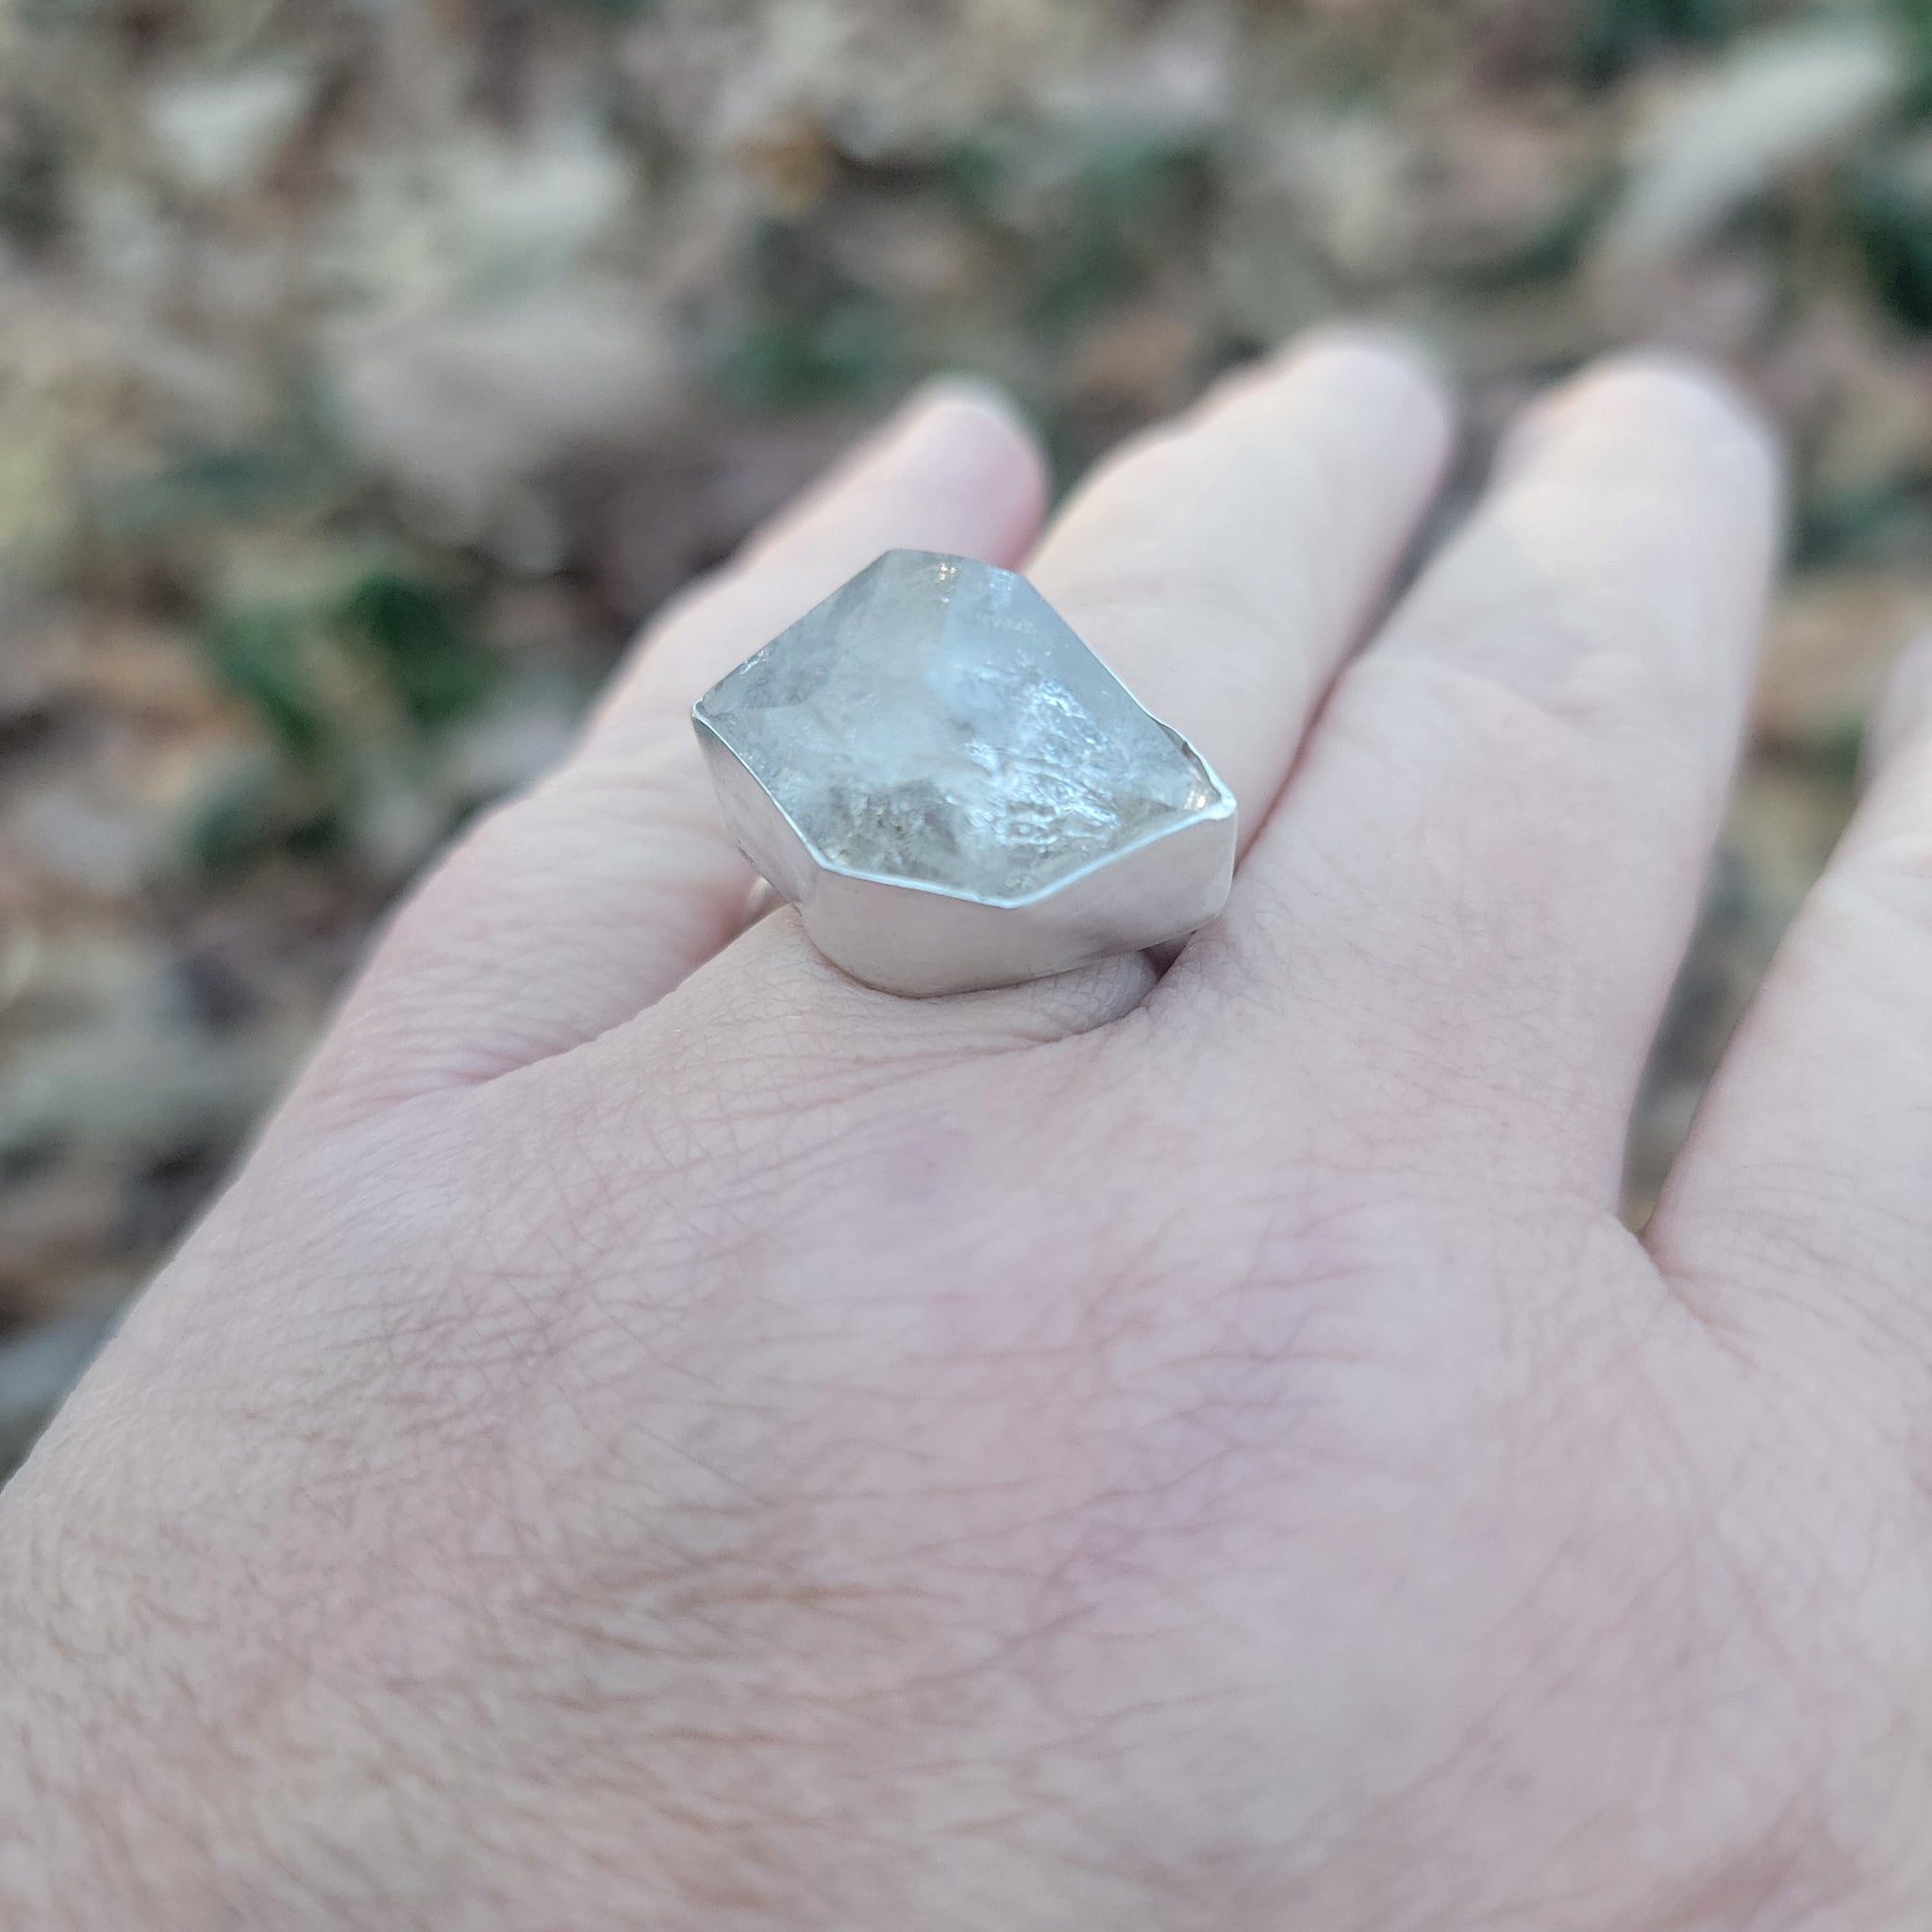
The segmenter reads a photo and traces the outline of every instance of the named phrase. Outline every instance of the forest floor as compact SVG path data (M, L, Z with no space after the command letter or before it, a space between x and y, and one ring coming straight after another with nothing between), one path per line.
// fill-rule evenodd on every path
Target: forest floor
M126 1298L177 1238L314 1035L384 904L468 813L541 769L639 623L929 371L968 368L1007 382L1042 426L1065 481L1127 430L1184 402L1218 371L1326 317L1370 314L1419 331L1457 373L1471 400L1465 495L1502 421L1525 396L1607 345L1658 339L1723 358L1786 428L1793 455L1792 575L1775 612L1752 749L1699 941L1659 1047L1631 1158L1631 1214L1641 1215L1727 1031L1849 808L1861 718L1892 654L1932 620L1932 15L1923 0L1804 8L1742 0L0 0L0 1470L17 1455Z

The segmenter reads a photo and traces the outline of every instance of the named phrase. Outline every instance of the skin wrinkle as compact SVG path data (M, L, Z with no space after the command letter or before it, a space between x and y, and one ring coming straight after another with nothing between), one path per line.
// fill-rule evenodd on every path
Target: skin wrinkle
M1578 1629L1565 1635L1576 1656L1575 1663L1558 1668L1554 1659L1530 1652L1522 1657L1515 1700L1496 1703L1484 1717L1482 1729L1464 1739L1456 1751L1419 1782L1419 1788L1467 1783L1472 1767L1500 1757L1501 1740L1510 1736L1521 1721L1522 1707L1540 1708L1591 1669L1598 1653L1589 1629ZM1587 1546L1578 1531L1572 1530L1553 1553L1548 1568L1535 1579L1508 1621L1526 1629L1557 1628L1539 1614L1538 1597L1555 1582L1559 1586L1565 1569ZM1605 1626L1612 1631L1628 1624L1632 1612L1641 1608L1648 1588L1641 1582L1631 1584L1628 1599L1605 1615ZM1657 1583L1678 1583L1684 1574L1678 1552L1655 1558L1654 1577ZM1455 1915L1455 1923L1488 1924L1486 1916L1468 1917L1469 1900Z

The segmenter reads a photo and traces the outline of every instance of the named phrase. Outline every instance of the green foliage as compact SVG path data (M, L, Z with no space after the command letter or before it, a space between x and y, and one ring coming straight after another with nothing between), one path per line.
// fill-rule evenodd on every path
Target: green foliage
M108 537L120 541L140 540L195 524L247 525L282 510L318 506L343 488L353 467L329 428L321 399L300 384L292 387L281 414L256 437L226 443L183 442L155 473L121 487L99 505L98 516Z
M1922 115L1932 110L1932 0L1879 0L1880 13L1890 20L1896 31L1910 75L1908 108Z
M19 0L22 19L28 27L52 29L89 25L110 10L108 0Z
M496 7L505 14L541 15L546 11L575 12L590 16L592 20L620 26L633 24L646 17L656 10L658 0L495 0Z
M1724 40L1740 25L1738 0L1586 0L1581 8L1575 56L1579 72L1591 85L1606 85L1658 46L1674 43L1713 44Z
M495 689L496 667L445 591L423 579L386 566L364 572L342 593L304 603L258 604L219 614L203 633L208 661L222 685L255 709L270 740L265 756L226 777L197 808L185 833L191 856L206 870L232 873L276 852L309 861L332 857L343 847L373 748L388 745L403 757L427 750L441 732L476 709Z
M1912 504L1912 491L1898 480L1889 479L1853 489L1812 494L1800 505L1790 545L1790 561L1801 570L1822 569L1846 564L1892 541Z
M1032 304L1035 320L1049 330L1075 325L1135 289L1163 252L1172 251L1188 215L1205 195L1209 175L1206 156L1197 142L1145 133L1118 135L1100 143L1085 156L1073 180L1069 211L1056 237L1056 245Z
M1053 334L1076 325L1141 287L1155 265L1185 249L1219 170L1202 140L1158 129L1120 129L1085 135L1072 153L1034 131L1009 127L991 127L949 148L934 169L933 185L954 206L978 222L1010 230L1037 256L1026 311L1028 322Z
M336 855L344 843L341 800L330 800L325 786L293 773L270 756L244 761L239 768L224 774L192 809L182 835L191 860L204 873L221 875L240 874L277 853L310 863Z
M895 321L885 303L857 296L808 318L774 318L753 325L740 338L721 361L720 383L727 393L748 404L781 409L804 407L863 391L876 385L889 360Z
M1855 179L1851 192L1851 229L1874 293L1898 322L1916 331L1932 331L1932 191L1893 172L1868 170Z
M784 409L857 394L877 386L891 362L899 325L891 307L874 291L856 283L830 265L819 236L808 223L769 221L754 231L746 265L749 316L743 328L719 360L717 380L727 395L751 406Z
M313 626L312 614L293 606L259 606L225 614L215 620L207 632L207 651L211 667L227 690L251 704L286 757L299 766L314 768L326 764L338 748L337 725L315 686L308 648Z
M1008 156L999 142L988 135L969 137L954 144L941 158L934 175L941 192L964 212L984 220L993 214L1009 173Z
M1216 174L1213 161L1199 139L1143 129L1089 130L1071 140L999 124L952 146L932 164L872 172L848 160L824 203L805 218L765 221L755 229L742 260L743 321L716 366L720 386L737 400L755 407L784 408L872 392L900 370L902 322L894 301L841 269L831 239L854 194L937 193L977 224L999 232L1011 260L1023 322L1048 336L1062 335L1139 289L1159 263L1187 249Z
M364 646L388 682L405 715L419 733L431 733L474 710L488 694L493 681L493 664L469 634L452 602L433 585L391 571L368 573L352 590L338 613L345 636Z
M1469 282L1481 290L1565 281L1580 270L1591 242L1618 192L1617 177L1608 171L1568 198L1524 245L1504 258L1480 266L1468 275Z
M1824 774L1848 789L1856 784L1863 766L1867 735L1867 722L1861 718L1852 718L1840 722L1817 749L1815 762Z
M47 113L30 102L0 104L0 233L29 252L46 248L58 239L65 226L67 210L67 163L60 129Z

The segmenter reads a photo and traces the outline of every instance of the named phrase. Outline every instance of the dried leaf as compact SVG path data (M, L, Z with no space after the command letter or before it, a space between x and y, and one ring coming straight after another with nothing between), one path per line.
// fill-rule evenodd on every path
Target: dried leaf
M1910 76L1898 40L1874 20L1855 17L1757 38L1674 101L1649 134L1600 246L1604 262L1623 266L1659 261L1683 252L1797 166L1841 148L1903 97Z
M154 91L146 104L146 124L170 171L183 185L201 192L228 191L254 181L311 108L315 93L314 76L305 64L282 59L224 73L185 75Z

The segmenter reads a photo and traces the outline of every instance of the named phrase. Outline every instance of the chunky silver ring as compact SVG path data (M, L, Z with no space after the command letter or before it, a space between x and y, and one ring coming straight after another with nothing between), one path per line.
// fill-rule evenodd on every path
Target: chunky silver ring
M756 870L799 911L812 943L854 978L899 995L936 995L1017 984L1182 939L1220 914L1231 887L1237 801L1189 741L1153 716L1021 575L958 557L898 549L887 553L712 687L692 710L726 825Z

